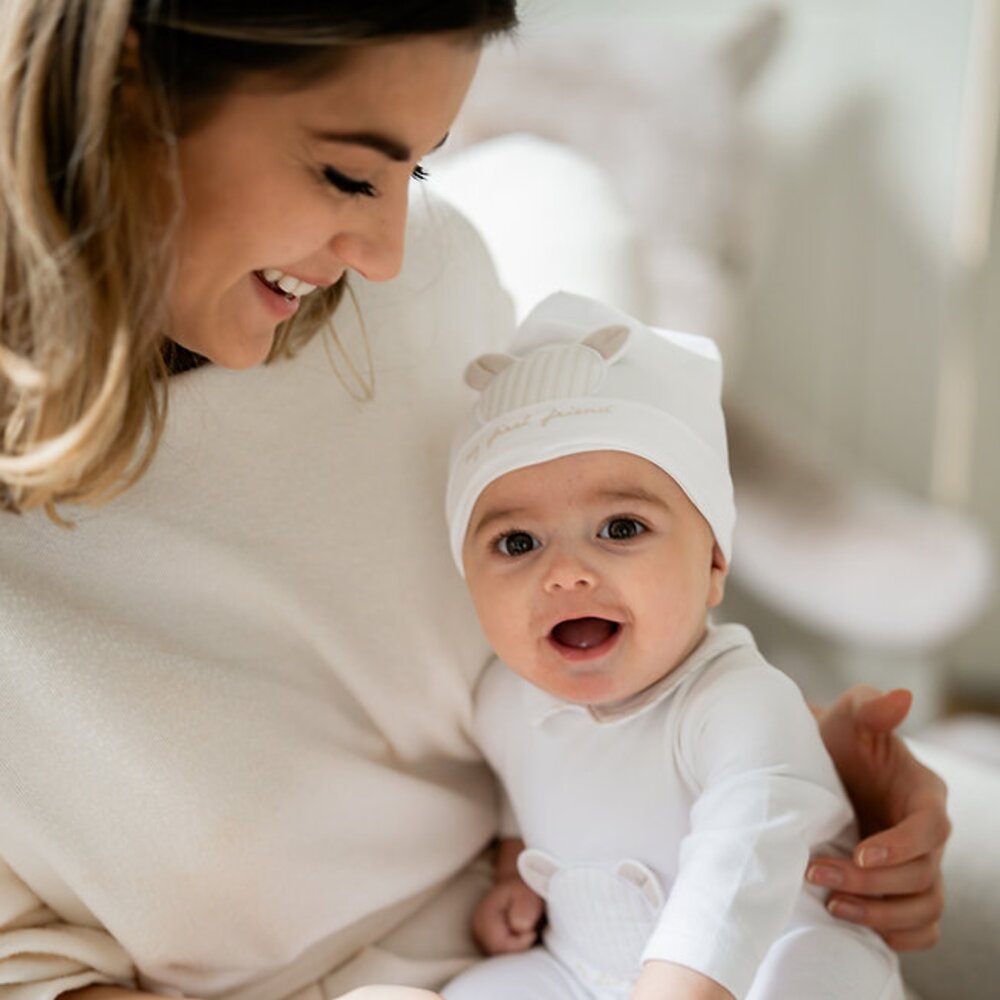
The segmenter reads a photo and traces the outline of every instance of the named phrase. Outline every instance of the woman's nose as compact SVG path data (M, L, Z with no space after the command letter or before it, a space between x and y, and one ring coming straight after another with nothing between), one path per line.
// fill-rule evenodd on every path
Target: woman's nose
M572 548L564 547L550 547L548 554L548 558L543 577L543 586L546 592L551 593L592 588L598 583L598 575L594 567Z
M370 281L385 281L397 276L402 266L408 205L407 186L403 185L400 189L381 192L376 199L359 199L359 212L354 224L337 233L331 241L331 247L339 261Z

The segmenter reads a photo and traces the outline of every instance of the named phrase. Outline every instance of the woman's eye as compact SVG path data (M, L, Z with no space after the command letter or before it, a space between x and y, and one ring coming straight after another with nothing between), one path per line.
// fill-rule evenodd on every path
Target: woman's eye
M645 526L633 518L618 517L610 520L599 530L599 537L610 540L627 540L638 536L647 530Z
M419 181L425 181L429 179L430 175L429 171L421 164L417 164L411 173L412 178Z
M375 188L370 182L353 178L348 176L331 166L324 166L323 171L323 177L331 186L348 195L360 195L373 198L377 193Z
M520 557L538 547L538 540L528 533L523 531L514 531L500 537L496 544L497 550L502 554L509 557Z

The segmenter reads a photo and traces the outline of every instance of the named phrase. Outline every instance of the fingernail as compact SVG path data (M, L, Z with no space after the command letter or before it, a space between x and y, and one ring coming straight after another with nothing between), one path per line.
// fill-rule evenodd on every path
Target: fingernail
M863 848L858 857L858 864L864 868L877 866L885 863L888 859L889 853L885 847L873 845Z
M807 880L814 884L830 888L837 888L843 885L845 880L844 874L840 869L827 865L815 864L810 866L807 872Z
M865 915L863 907L858 904L844 900L831 900L827 905L829 912L837 918L844 919L853 922L861 922Z

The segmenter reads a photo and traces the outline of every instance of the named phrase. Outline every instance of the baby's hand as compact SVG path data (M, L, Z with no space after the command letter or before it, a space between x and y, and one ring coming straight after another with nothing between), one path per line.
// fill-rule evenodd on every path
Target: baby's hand
M537 927L544 913L544 901L517 876L511 876L497 882L477 906L473 916L472 927L474 936L481 949L488 955L507 954L525 951L537 941Z

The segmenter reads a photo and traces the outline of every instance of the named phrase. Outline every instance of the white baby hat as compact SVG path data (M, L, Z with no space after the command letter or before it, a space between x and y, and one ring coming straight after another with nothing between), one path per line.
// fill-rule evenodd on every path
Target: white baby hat
M578 295L559 292L543 300L520 325L508 355L483 355L467 368L466 381L481 392L478 401L457 430L452 446L446 504L452 555L462 570L462 547L475 502L490 482L511 471L568 455L595 450L612 450L634 454L659 466L675 480L709 524L727 561L730 557L735 512L721 399L722 373L719 351L709 338L651 328L616 309Z

